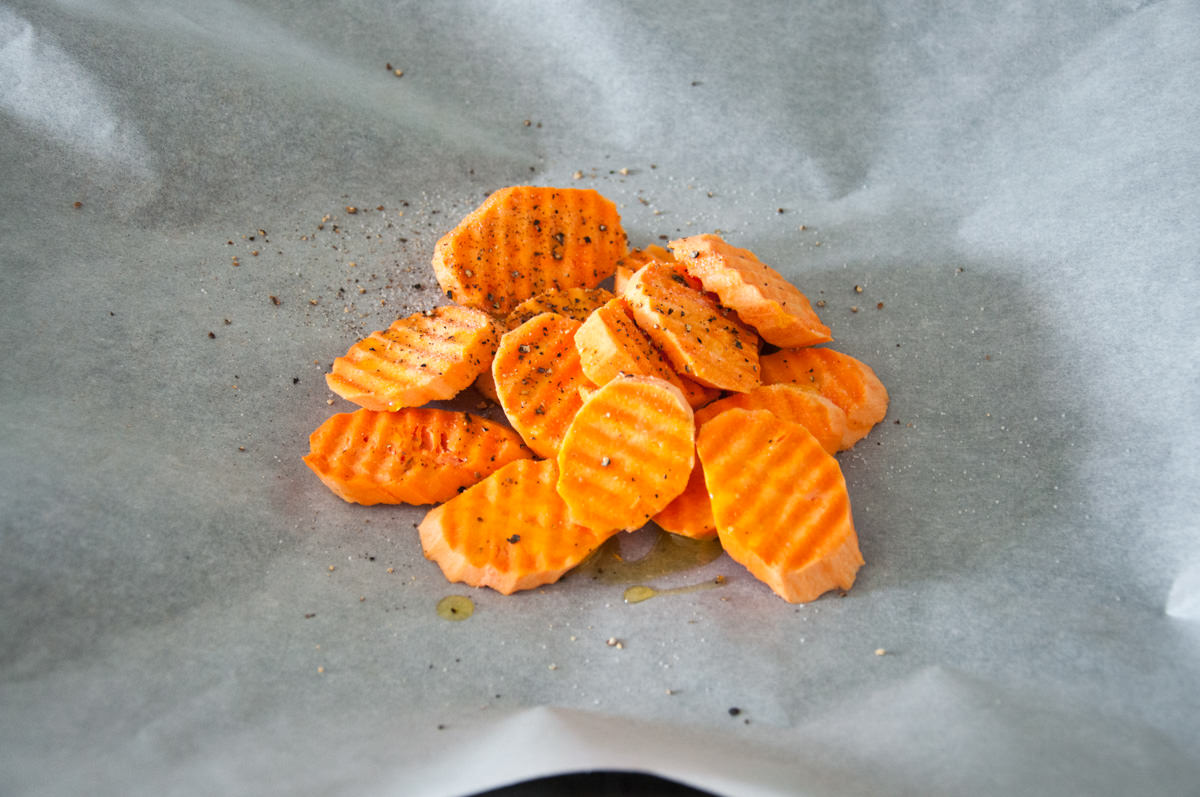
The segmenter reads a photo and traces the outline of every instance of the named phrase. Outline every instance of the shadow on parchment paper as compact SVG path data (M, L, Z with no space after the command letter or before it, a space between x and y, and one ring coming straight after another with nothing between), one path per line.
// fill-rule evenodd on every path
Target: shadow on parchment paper
M1032 288L996 264L959 260L945 260L929 265L903 264L870 273L870 296L856 296L855 325L839 336L847 351L870 363L890 392L887 418L856 448L839 456L855 502L855 518L868 562L876 565L864 572L866 585L893 584L992 567L995 559L1054 532L1039 526L1076 479L1069 442L1088 422L1072 393L1073 370L1082 367L1070 361L1048 315L1053 309L1041 301ZM863 314L875 316L859 327Z

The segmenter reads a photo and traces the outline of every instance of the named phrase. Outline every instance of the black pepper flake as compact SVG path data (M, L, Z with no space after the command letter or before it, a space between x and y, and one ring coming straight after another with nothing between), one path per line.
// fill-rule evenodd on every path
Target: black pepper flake
M521 538L519 534L512 534L506 541L511 544L514 544L519 542Z
M208 332L208 337L211 339L215 339L216 337L215 333L211 331Z
M728 710L729 716L737 716L741 714L741 709L737 707L732 707Z

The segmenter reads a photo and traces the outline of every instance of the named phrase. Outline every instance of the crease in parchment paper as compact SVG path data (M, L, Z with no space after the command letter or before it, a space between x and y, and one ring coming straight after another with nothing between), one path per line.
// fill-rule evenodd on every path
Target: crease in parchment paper
M1037 690L1006 687L943 664L918 669L903 679L850 699L825 715L810 717L801 730L808 740L796 746L810 762L842 773L842 785L851 793L970 794L979 783L988 783L990 791L1007 794L1138 793L1149 783L1192 783L1200 772L1172 740L1153 727L1105 715L1101 709Z
M1166 602L1165 613L1170 617L1183 620L1200 621L1200 564L1195 564L1183 570L1171 585Z
M77 8L77 12L112 19L123 25L143 30L153 37L173 39L201 48L214 60L245 69L247 91L260 84L274 93L301 98L304 103L343 109L355 119L355 125L375 130L379 135L393 138L417 135L432 142L455 141L457 145L504 158L519 157L493 135L493 128L468 106L418 81L363 80L364 59L330 51L326 46L285 25L280 18L231 0L198 0L181 9L153 2L136 4L136 11L103 3Z
M429 760L403 767L380 793L422 794L431 796L466 794L491 786L508 784L564 772L616 770L651 773L717 793L764 797L827 792L829 785L810 793L797 782L793 768L782 763L777 750L759 754L727 736L706 733L658 723L624 719L575 709L536 707L514 713L498 721L481 722L474 718L465 738L456 738L455 744L471 750L470 766L451 771L443 761Z
M151 151L137 125L115 108L107 88L90 76L80 64L27 20L10 10L0 6L0 110L31 126L41 134L63 143L80 153L111 168L125 171L136 180L151 181L155 175Z

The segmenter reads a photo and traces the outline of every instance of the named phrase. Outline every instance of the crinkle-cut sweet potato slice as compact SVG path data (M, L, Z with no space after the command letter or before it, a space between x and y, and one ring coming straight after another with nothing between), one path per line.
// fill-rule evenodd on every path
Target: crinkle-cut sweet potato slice
M498 423L467 413L430 408L408 408L389 413L362 409L329 417L310 437L310 452L303 460L331 490L345 500L366 505L407 503L417 505L443 502L513 460L533 458L514 431Z
M701 461L697 457L685 489L652 519L658 526L669 532L694 539L711 539L718 535Z
M827 452L833 454L840 450L846 433L847 421L845 412L831 401L813 390L790 383L761 385L748 393L732 395L708 405L696 413L696 423L698 427L722 412L734 408L767 410L779 417L802 425L812 433Z
M506 329L512 329L544 312L551 312L577 321L582 322L596 309L612 299L614 294L604 288L570 288L563 290L554 290L539 294L521 303L506 317L504 322Z
M592 288L614 273L617 260L627 253L626 239L615 204L591 189L521 186L512 186L496 191L436 243L432 265L440 286L452 301L503 317L524 300L547 291L577 287Z
M719 414L701 427L696 446L711 497L713 514L723 549L788 602L807 602L832 589L850 589L862 562L845 482L838 463L803 426L781 419L767 411L735 408Z
M489 363L488 367L477 377L474 383L475 389L485 398L499 404L499 398L496 389L495 381L491 369L491 364Z
M428 513L417 527L425 557L437 563L448 580L476 587L489 587L505 594L553 583L602 545L612 532L602 533L571 522L566 505L556 491L557 465L554 460L515 460Z
M763 381L770 384L791 383L815 390L841 408L847 416L847 428L840 449L848 449L865 436L886 415L889 399L886 388L869 366L849 355L822 347L779 350L761 359Z
M618 260L614 275L614 291L618 294L623 293L625 286L632 275L645 264L655 260L667 263L672 263L674 259L672 253L665 248L651 243L643 249L633 249L624 257Z
M494 321L484 312L450 304L400 319L384 331L377 331L352 345L346 355L336 358L326 380L331 391L367 409L385 411L424 405L430 401L449 399L470 385L487 366L497 346L499 331Z
M729 311L719 306L714 299L691 285L686 277L672 266L653 260L641 268L631 277L623 295L631 309L636 322L664 354L676 371L704 386L745 393L758 385L758 337Z
M669 382L681 390L691 407L703 406L715 399L720 392L679 376L646 334L636 325L623 298L615 297L589 314L576 334L575 339L583 371L589 380L597 385L604 385L620 374L654 376Z
M756 330L765 341L780 347L796 347L814 345L832 340L829 328L823 324L805 295L773 268L761 262L753 252L730 245L717 235L704 234L676 240L670 243L676 258L689 275L699 280L705 290L716 294L723 306L733 309L741 320Z
M579 322L551 313L542 313L503 335L492 363L493 375L500 404L513 427L538 456L549 458L554 457L571 421L583 403L579 388L591 386L581 369L574 339Z
M640 528L684 490L695 460L693 412L678 388L659 378L643 376L619 376L596 389L575 416L558 451L558 491L569 508L572 520L597 530Z

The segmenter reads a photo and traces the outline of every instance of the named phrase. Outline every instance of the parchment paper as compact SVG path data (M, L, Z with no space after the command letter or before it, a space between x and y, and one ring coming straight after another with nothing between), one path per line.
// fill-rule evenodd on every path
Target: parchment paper
M0 3L0 452L0 794L464 794L547 774L605 768L648 772L728 794L1200 794L1200 598L1197 267L1200 248L1200 8L1194 2L954 3L343 3L70 1ZM795 281L821 308L840 349L872 365L892 394L888 418L842 460L866 565L851 592L792 607L725 558L653 581L664 589L726 576L725 587L624 604L623 585L579 576L513 598L448 584L421 553L414 529L424 509L348 506L325 489L301 462L311 430L345 405L326 390L322 374L362 334L442 301L429 265L435 240L494 189L514 183L592 186L618 203L632 245L717 229ZM476 603L469 621L446 623L433 610L440 597L464 592ZM627 539L629 559L651 544L647 532Z

